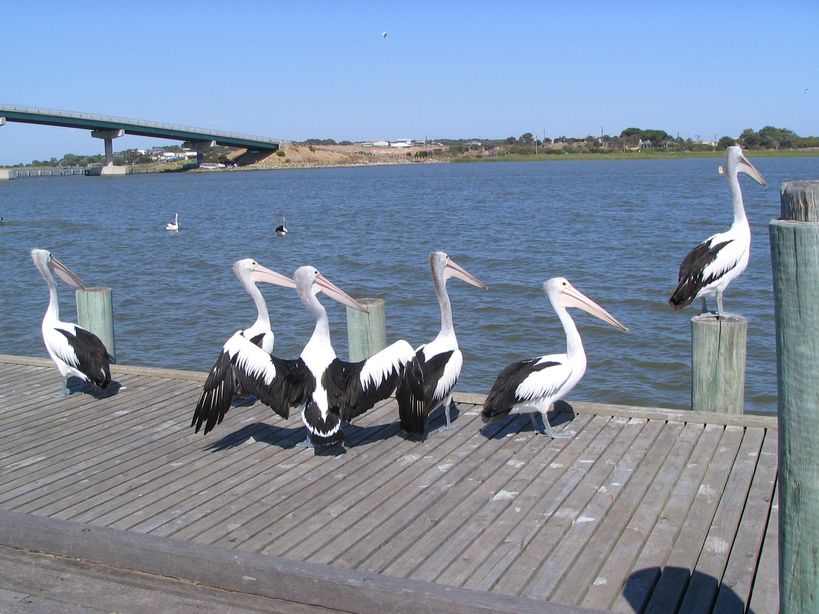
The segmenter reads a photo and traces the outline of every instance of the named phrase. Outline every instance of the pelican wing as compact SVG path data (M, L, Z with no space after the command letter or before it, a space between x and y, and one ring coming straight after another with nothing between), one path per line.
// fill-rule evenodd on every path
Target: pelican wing
M205 424L204 434L206 434L222 421L230 408L236 384L233 367L228 351L222 350L208 375L201 395L195 409L191 424L196 433Z
M101 388L105 388L111 381L110 366L110 357L104 344L96 335L77 325L70 325L71 330L60 328L54 329L64 337L65 343L58 343L52 348L58 356L68 364L84 374L88 379ZM59 338L55 334L53 338Z
M735 268L742 259L745 251L740 244L731 239L723 240L722 234L716 234L697 246L688 253L681 264L678 275L678 284L671 296L669 302L674 310L680 309L691 303L702 289L713 283Z
M396 398L398 402L401 428L408 433L421 434L425 429L429 414L451 391L457 380L457 374L452 378L452 361L462 362L460 350L451 350L434 355L427 361L422 347L407 366L399 382L396 392Z
M513 363L506 367L498 376L485 401L481 416L485 423L508 415L514 405L520 403L549 397L557 393L569 377L570 371L566 364L555 360L545 360L541 357L523 360Z
M322 378L322 384L327 391L330 408L337 407L343 421L349 421L373 407L377 402L386 398L394 391L406 364L410 362L414 356L414 351L406 341L400 340L361 362L353 363L342 361L337 358L328 366Z

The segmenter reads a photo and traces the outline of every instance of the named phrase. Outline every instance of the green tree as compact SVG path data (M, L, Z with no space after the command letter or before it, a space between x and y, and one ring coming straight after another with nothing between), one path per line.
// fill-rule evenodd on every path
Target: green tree
M718 144L718 148L722 150L727 149L727 147L731 146L736 144L736 141L732 137L726 136L720 138Z

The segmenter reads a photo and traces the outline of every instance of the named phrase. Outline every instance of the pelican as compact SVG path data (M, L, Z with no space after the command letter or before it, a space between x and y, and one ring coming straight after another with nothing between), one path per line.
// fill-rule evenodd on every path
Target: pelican
M180 227L178 220L178 213L175 213L174 219L173 222L170 222L166 224L165 229L168 231L178 231Z
M554 438L564 438L572 435L553 432L546 413L553 407L554 402L566 396L584 375L587 363L581 338L574 321L566 309L572 307L579 308L604 321L625 331L629 330L596 303L577 290L564 277L556 277L544 282L543 287L545 293L563 326L567 342L567 353L541 356L513 363L504 369L498 376L485 401L481 416L484 422L496 420L509 414L529 413L534 430ZM534 412L540 412L543 422L543 430L538 429Z
M196 407L191 424L197 433L204 423L206 434L222 421L230 407L234 395L240 390L249 391L284 418L288 418L291 400L298 401L301 397L291 398L293 391L288 374L299 369L298 364L271 356L274 343L267 306L257 283L266 283L295 289L293 280L263 266L251 258L235 261L233 268L235 274L253 300L257 310L257 318L249 328L237 331L227 340L209 374Z
M288 232L288 230L286 226L286 219L283 215L282 217L282 221L281 225L277 226L275 230L275 234L278 236L285 236Z
M308 431L307 445L330 445L344 440L341 421L349 421L373 407L375 403L389 396L395 388L404 366L415 356L412 348L406 341L400 340L363 361L353 363L340 360L336 355L331 343L327 312L316 296L320 292L337 301L354 309L366 312L366 308L336 286L312 266L303 266L296 270L294 276L299 298L316 320L314 330L300 357L309 371L314 387L301 406L302 419Z
M732 199L734 221L728 231L712 235L689 252L680 265L677 286L668 301L673 311L680 310L698 298L702 299L703 312L707 312L706 296L716 295L718 317L723 315L722 295L726 287L746 269L748 263L751 238L751 232L746 216L738 176L740 172L746 173L763 186L767 185L765 178L744 155L739 146L729 146L726 151L726 162L725 171Z
M63 395L69 395L67 381L69 376L76 376L87 382L92 382L100 388L105 389L111 380L110 369L110 357L102 341L94 334L75 324L60 321L57 288L54 274L73 287L81 289L85 288L83 281L66 266L59 261L47 250L34 248L31 252L32 259L48 285L50 298L47 310L42 322L42 333L47 351L63 377Z
M446 290L446 281L454 277L480 288L487 289L486 285L452 260L445 252L435 251L429 257L435 291L439 302L441 315L441 327L436 339L419 347L401 379L396 394L398 402L401 427L407 433L420 434L425 431L429 414L440 405L444 408L447 429L451 424L451 414L452 392L460 374L463 359L454 330L450 300Z

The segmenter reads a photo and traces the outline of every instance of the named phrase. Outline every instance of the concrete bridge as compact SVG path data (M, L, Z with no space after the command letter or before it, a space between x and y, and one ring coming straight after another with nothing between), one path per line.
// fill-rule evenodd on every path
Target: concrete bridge
M102 139L105 147L105 167L103 173L107 169L115 174L113 163L113 139L127 135L133 135L184 141L185 145L197 151L197 160L201 163L204 151L215 145L244 148L251 154L261 154L273 152L279 149L279 140L229 132L217 131L186 126L109 116L43 108L9 105L0 103L0 127L7 122L14 122L47 125L90 130L92 137Z

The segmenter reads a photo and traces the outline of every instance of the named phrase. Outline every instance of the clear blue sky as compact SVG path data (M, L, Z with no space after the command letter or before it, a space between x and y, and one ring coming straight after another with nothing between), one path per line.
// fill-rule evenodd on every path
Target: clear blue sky
M248 2L244 1L152 2L40 2L7 7L0 22L0 102L136 118L285 139L504 138L530 132L551 137L617 134L627 127L656 128L685 137L737 136L745 127L757 130L768 124L789 129L801 135L819 135L819 3L815 1L677 2L499 1ZM102 153L102 144L86 131L15 124L0 127L0 165L61 156L66 153ZM174 143L126 136L115 141L115 149Z

